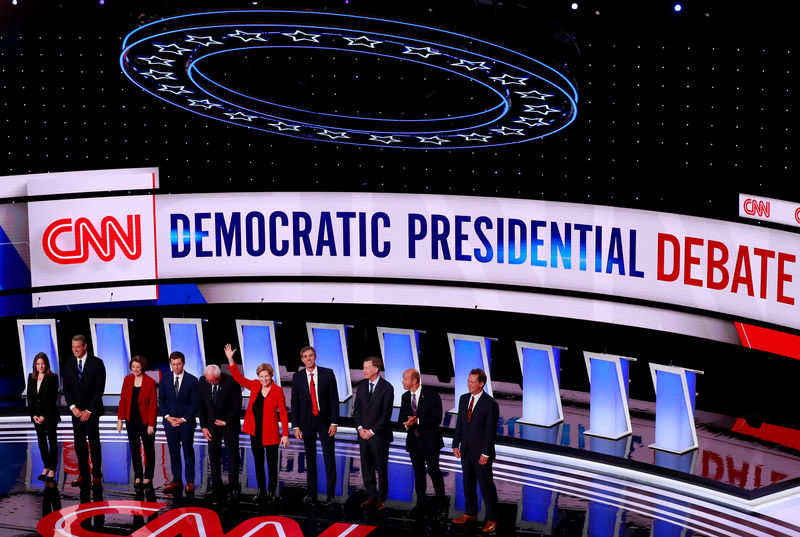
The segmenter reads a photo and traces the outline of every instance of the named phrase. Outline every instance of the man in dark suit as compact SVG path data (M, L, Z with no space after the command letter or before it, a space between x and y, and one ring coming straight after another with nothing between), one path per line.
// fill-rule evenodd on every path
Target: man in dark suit
M402 380L403 386L407 391L401 396L401 405L398 420L407 430L406 449L409 453L415 475L415 489L417 497L417 503L407 514L412 517L423 514L425 510L427 480L426 479L426 465L433 485L437 501L438 518L442 519L446 516L447 502L443 476L439 465L440 451L444 444L440 426L443 416L442 402L438 393L430 388L423 388L420 384L420 373L415 369L408 369L403 374Z
M164 428L169 450L173 480L164 487L164 491L169 493L179 491L183 485L181 479L182 470L181 447L183 451L185 463L186 493L192 493L195 488L194 480L195 476L195 458L193 446L194 431L196 427L196 415L198 403L198 379L184 370L185 358L181 352L176 351L170 354L170 364L173 374L168 377L168 382L162 382L159 391L159 409L164 418Z
M66 360L62 366L63 390L66 404L73 416L72 418L75 450L78 461L80 476L72 482L73 486L89 486L91 476L91 486L98 486L102 485L102 454L99 430L99 420L104 411L102 398L105 390L106 372L103 361L87 353L87 345L85 335L75 335L72 340L72 352L74 357ZM89 463L91 451L91 471ZM87 438L90 446L87 450Z
M304 442L308 494L303 498L304 503L313 504L316 500L317 475L316 454L316 441L318 436L322 448L326 474L327 495L325 504L329 506L335 503L336 470L335 465L335 437L339 415L339 400L337 382L332 369L316 366L316 353L314 347L304 347L301 351L301 360L305 367L294 374L292 382L291 417L295 437Z
M222 460L222 441L224 437L229 467L230 496L235 497L239 490L239 435L241 431L240 416L242 401L241 387L228 375L223 375L219 367L215 365L208 365L204 372L204 377L199 382L199 419L202 432L207 441L212 480L212 492L221 492L222 486L221 464Z
M353 411L353 417L359 435L360 458L363 481L368 494L368 499L360 505L365 509L373 507L380 511L384 509L388 491L388 456L389 446L394 437L391 428L391 415L393 406L394 392L392 385L380 377L380 371L382 367L382 360L377 357L369 357L363 363L364 379L358 383ZM375 475L377 470L378 484L377 489Z
M487 534L496 533L498 516L498 500L496 488L493 479L492 464L495 457L495 444L499 415L499 407L495 400L483 391L487 377L482 369L472 369L468 378L468 393L462 395L459 401L458 419L452 442L454 455L461 459L465 500L465 514L453 520L454 524L462 525L477 522L478 505L476 485L479 484L486 509L486 521L482 532Z

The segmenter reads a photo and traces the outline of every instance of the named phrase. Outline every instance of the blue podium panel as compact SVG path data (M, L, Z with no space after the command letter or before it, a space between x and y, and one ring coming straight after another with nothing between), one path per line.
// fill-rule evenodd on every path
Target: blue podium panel
M522 389L522 416L518 421L527 424L549 427L564 420L560 396L560 356L561 348L553 346L528 343L517 341L516 346L521 368L523 382Z
M583 535L587 537L622 537L625 533L625 517L623 509L612 505L595 501L590 501L585 520Z
M518 510L518 517L516 527L522 526L521 522L527 522L526 529L532 529L549 535L553 532L558 494L557 492L546 487L526 486L522 486L522 508Z
M590 431L585 431L584 435L597 436L612 439L617 439L632 433L628 402L629 361L636 361L632 358L601 354L583 351L590 380Z
M698 448L695 420L696 375L703 372L679 367L661 365L650 363L650 368L656 392L656 420L655 443L649 447L678 454L684 453Z
M394 387L394 406L399 407L401 403L401 398L404 391L402 383L402 374L408 369L413 368L419 370L418 343L418 333L414 330L377 327L379 341L384 364L385 374L384 378Z
M410 465L405 463L395 462L390 460L388 467L388 479L389 483L388 500L409 503L413 501L415 492L414 487L414 483L415 475ZM429 491L432 485L428 485Z
M203 375L205 366L205 359L202 328L202 319L173 318L163 318L169 355L176 350L183 353L185 357L185 370L198 378Z
M487 381L484 390L491 396L493 396L489 366L488 338L478 336L464 335L448 333L447 336L454 368L455 407L449 411L454 414L458 412L458 402L462 394L468 393L467 382L470 371L475 368L480 368L486 373Z
M281 387L280 371L277 352L275 333L275 325L273 321L244 320L237 320L236 325L240 346L240 350L244 374L248 378L256 378L256 368L263 363L270 364L274 370L273 381Z
M23 389L22 396L26 395L27 387L27 377L33 370L34 357L40 352L47 354L51 369L54 373L59 374L59 361L56 341L56 319L27 319L17 321L23 369Z
M106 370L106 381L105 394L120 394L123 380L128 373L131 355L128 323L128 319L101 319L89 318L90 330L95 355L103 360Z
M318 365L332 369L336 377L340 403L348 400L352 395L352 385L350 380L345 325L339 324L307 323L308 336L310 344L316 351Z

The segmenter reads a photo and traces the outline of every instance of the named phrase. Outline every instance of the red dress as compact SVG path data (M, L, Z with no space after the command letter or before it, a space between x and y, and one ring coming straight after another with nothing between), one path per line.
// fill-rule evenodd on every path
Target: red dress
M275 445L280 443L281 435L278 427L279 417L284 437L289 435L288 417L283 390L273 382L267 395L264 399L263 410L262 445ZM242 376L237 366L227 366L235 381L251 392L242 430L253 437L256 432L256 427L253 406L257 398L255 395L261 390L261 382L257 380L251 380Z

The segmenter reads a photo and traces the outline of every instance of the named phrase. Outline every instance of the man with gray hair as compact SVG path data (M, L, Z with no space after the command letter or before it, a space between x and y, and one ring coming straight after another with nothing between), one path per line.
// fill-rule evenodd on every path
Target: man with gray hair
M224 438L229 468L229 496L234 499L239 491L239 435L241 430L240 415L242 404L242 390L230 375L222 375L221 369L216 365L208 365L204 371L204 376L199 382L199 419L202 432L208 443L208 450L212 481L210 495L221 494L223 488L221 467L222 463L222 441Z

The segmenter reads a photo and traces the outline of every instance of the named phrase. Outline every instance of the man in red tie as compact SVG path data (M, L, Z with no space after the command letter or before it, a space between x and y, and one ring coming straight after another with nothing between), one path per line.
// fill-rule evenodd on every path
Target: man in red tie
M468 378L468 393L460 396L457 422L452 443L454 455L461 459L465 500L465 514L452 520L457 525L473 524L477 521L478 505L476 485L480 487L486 511L486 520L482 533L493 534L497 531L498 509L498 500L496 488L493 479L492 464L495 457L495 444L499 415L498 403L489 395L483 391L487 377L482 369L472 369Z
M337 383L333 370L316 365L316 350L311 346L301 349L301 357L304 367L294 374L292 382L291 411L292 425L296 439L304 441L307 482L307 493L303 500L307 504L316 503L317 476L316 453L316 442L319 437L324 459L326 475L326 490L327 494L325 505L330 506L335 503L336 472L334 451L335 447L335 437L339 415L339 400Z

